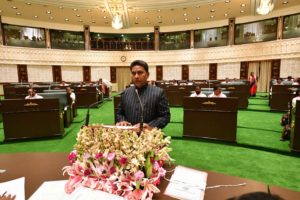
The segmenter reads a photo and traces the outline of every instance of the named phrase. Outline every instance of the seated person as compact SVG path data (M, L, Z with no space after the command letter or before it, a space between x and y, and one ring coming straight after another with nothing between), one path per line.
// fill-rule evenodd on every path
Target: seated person
M291 84L294 85L300 85L300 78L295 78L293 83Z
M70 85L65 82L66 81L61 81L60 86L68 86Z
M28 91L28 96L25 97L25 99L43 99L43 97L35 93L37 92L32 88L29 88Z
M76 99L76 95L75 94L70 87L66 87L66 90L67 94L70 98L72 102L72 105L75 104Z
M230 79L227 77L226 77L224 81L220 82L223 84L231 83Z
M274 85L283 85L283 82L282 78L278 78L276 82L275 81Z
M296 94L297 96L292 99L292 108L295 108L296 106L296 101L300 100L300 90L299 90L295 92L297 93Z
M205 94L201 93L201 87L200 86L196 86L195 88L195 92L194 93L189 96L191 97L207 97Z
M209 97L217 97L226 98L227 96L226 95L222 93L222 87L221 89L220 85L215 85L213 89L214 90L213 93L208 96Z

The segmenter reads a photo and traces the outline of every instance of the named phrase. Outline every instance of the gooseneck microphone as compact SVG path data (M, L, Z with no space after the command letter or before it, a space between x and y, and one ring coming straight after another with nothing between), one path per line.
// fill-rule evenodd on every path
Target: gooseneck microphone
M100 103L101 102L103 101L98 101L96 102L95 102L89 105L88 108L86 116L85 125L86 126L90 125L89 124L90 114L89 115L90 109L90 108Z
M138 89L135 89L135 92L139 101L141 109L140 122L140 134L143 130L143 126L144 118L143 119L144 112L144 108L138 92Z

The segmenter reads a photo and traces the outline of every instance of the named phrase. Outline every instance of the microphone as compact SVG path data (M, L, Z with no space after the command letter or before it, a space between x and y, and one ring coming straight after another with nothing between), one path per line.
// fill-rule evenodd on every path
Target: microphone
M143 124L144 118L143 120L144 110L143 105L138 92L138 89L135 89L135 92L138 98L140 105L141 109L140 122L140 134L143 130Z
M102 101L98 101L93 103L88 106L87 114L86 115L85 126L88 126L89 125L90 113L89 115L90 109L90 108L100 103L101 102L103 101L101 100Z

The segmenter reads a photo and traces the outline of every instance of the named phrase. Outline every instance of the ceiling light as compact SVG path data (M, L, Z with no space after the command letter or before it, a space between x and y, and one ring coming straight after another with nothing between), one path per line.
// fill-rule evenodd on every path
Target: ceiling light
M214 15L211 15L210 18L213 19L214 17Z
M241 9L240 13L244 13L246 11L242 10Z
M11 7L14 9L17 9L17 7L15 6Z
M146 10L143 12L148 13L148 11Z
M162 10L158 9L157 12L160 12Z
M74 7L73 11L77 11L76 7L75 9Z
M136 15L135 19L137 20L138 18Z
M226 17L229 15L226 13L223 15Z
M69 21L69 19L67 18L65 18L65 21Z
M213 9L211 9L210 12L215 12L215 10Z
M282 4L288 4L288 1L283 1Z
M225 0L225 3L230 3L230 0Z
M0 13L2 13L2 10L0 10Z
M122 16L118 13L117 13L113 16L112 21L112 26L114 29L118 29L117 30L122 28L123 26Z
M35 14L34 18L38 18L37 14L36 16Z
M84 21L80 19L78 22L82 22Z
M200 5L197 5L196 8L200 8Z
M214 3L211 3L208 5L213 6L214 6Z
M21 13L20 12L16 12L16 15L21 15Z
M51 14L51 11L49 10L48 9L47 14Z
M59 6L60 9L63 9L63 6Z
M49 19L52 20L55 18L51 16L50 15Z
M149 20L148 22L147 20L147 24L150 24Z
M188 21L187 17L186 19L185 17L184 21Z
M92 23L96 23L96 21L92 21Z
M89 9L86 11L91 12L91 10Z
M197 17L196 20L200 20L200 17Z
M187 13L182 14L185 16L187 16Z
M246 6L243 2L243 4L241 4L241 7L245 7Z
M29 2L25 3L28 5L31 5L31 3Z
M161 19L161 16L158 16L158 19Z
M274 4L273 0L260 0L259 4L257 5L260 5L256 8L256 12L261 15L265 15L272 11L274 8Z
M173 23L175 23L175 20L173 19L170 21Z
M107 16L102 17L105 19L107 19Z

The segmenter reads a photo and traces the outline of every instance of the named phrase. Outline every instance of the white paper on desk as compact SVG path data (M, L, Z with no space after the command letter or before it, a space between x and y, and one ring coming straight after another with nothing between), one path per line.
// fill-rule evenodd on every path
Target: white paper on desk
M80 187L78 188L70 194L66 194L64 189L67 181L65 180L61 180L63 181L52 181L44 182L38 189L29 199L30 200L83 200L97 200L101 199L110 200L124 200L124 198L104 192L84 187Z
M6 182L0 183L0 195L1 195L6 192L7 196L9 194L13 196L16 195L16 196L15 200L25 200L25 177L22 177L20 178Z
M207 173L205 172L200 171L188 168L181 166L177 166L174 172L166 189L165 194L166 195L183 200L203 200L206 186L207 178Z
M131 130L136 128L137 127L131 126L122 126L108 125L103 125L104 128L113 128L122 129Z

